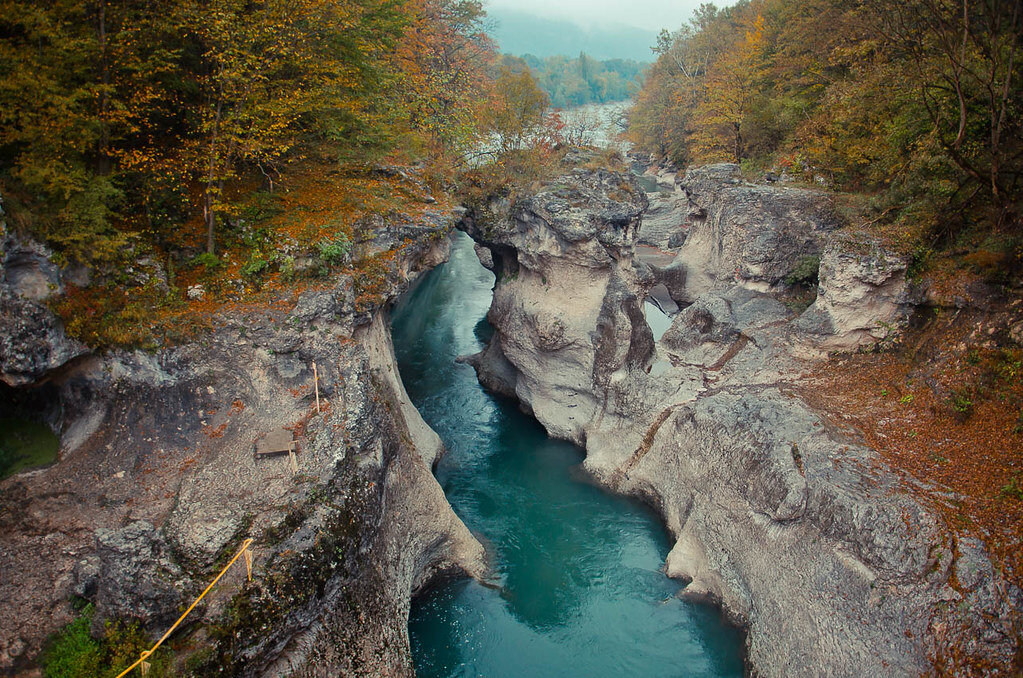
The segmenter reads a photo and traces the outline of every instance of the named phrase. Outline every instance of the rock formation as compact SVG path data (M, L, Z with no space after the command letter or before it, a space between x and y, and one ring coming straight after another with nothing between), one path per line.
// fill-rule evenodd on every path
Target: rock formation
M87 353L88 349L84 344L66 336L63 325L43 303L49 298L62 292L64 288L62 272L50 259L52 253L42 245L7 232L0 209L0 380L11 386L24 386L41 380L54 370Z
M386 305L418 275L446 258L451 216L437 212L420 223L388 223L372 246L383 250L408 238L420 244L406 248L389 276L385 302L367 310L357 305L350 276L301 293L294 308L225 312L214 330L194 342L150 353L118 350L68 361L84 349L63 337L58 321L25 290L42 288L27 281L52 274L30 246L7 239L3 253L3 379L28 393L31 385L50 406L45 415L63 439L58 464L0 482L4 624L0 625L0 671L9 670L35 656L46 637L70 618L69 597L74 593L95 603L97 629L107 620L138 621L146 631L159 635L247 537L254 538L254 580L247 584L244 566L233 569L198 611L202 647L209 647L203 671L236 675L412 675L406 622L412 594L441 571L482 572L483 549L452 511L430 470L443 445L410 403L395 366ZM298 472L293 474L288 457L254 457L256 439L282 427L295 432ZM318 366L322 413L314 406L312 363ZM34 265L40 273L20 273Z
M990 561L978 547L965 552L944 524L902 488L898 477L884 468L873 451L835 427L798 397L797 380L810 364L796 356L877 341L878 318L896 325L906 315L905 263L877 249L838 241L833 235L839 226L825 197L813 192L745 184L734 165L688 171L684 180L687 237L674 262L659 269L635 261L633 246L646 200L627 177L603 170L575 171L514 202L497 198L468 212L461 227L491 252L498 279L488 318L496 333L484 352L470 359L484 385L514 396L555 436L586 446L585 468L604 486L645 499L660 512L675 539L666 570L687 583L685 595L719 602L733 621L747 628L750 669L764 676L919 675L926 672L948 610L962 609L970 650L1005 660L1015 651L1011 617L1021 595L995 580ZM821 257L818 298L801 319L774 295L787 289L786 277L807 257ZM684 308L656 343L641 309L647 290L662 281Z
M907 320L912 306L912 295L906 280L907 263L903 258L871 241L841 238L825 246L820 258L818 277L819 285L815 301L799 320L799 327L820 338L822 347L829 350L849 350L872 345L878 341L893 337Z
M751 184L743 182L737 164L720 164L688 170L679 185L687 200L686 236L676 261L686 267L686 289L692 298L721 285L739 284L760 291L768 291L783 283L804 259L819 257L829 234L841 225L826 195L807 190Z
M514 393L524 405L539 404L533 413L555 436L583 443L583 427L595 417L602 404L589 386L590 380L604 380L613 372L612 365L646 361L641 350L615 355L622 346L616 332L633 327L645 328L648 348L652 349L653 339L642 320L641 300L631 290L638 288L631 258L640 214L647 203L643 193L630 180L610 170L576 170L559 179L551 189L512 203L500 199L483 209L470 210L463 219L467 232L491 252L492 265L498 280L488 318L500 330L488 347L485 358L472 361L489 386L502 393ZM596 350L591 331L607 334ZM526 362L533 366L529 371L520 368ZM505 332L506 326L515 326L516 332Z

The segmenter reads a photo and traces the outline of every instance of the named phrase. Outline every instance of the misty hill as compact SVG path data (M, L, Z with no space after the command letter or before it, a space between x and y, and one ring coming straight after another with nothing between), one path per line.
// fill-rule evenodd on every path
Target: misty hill
M488 16L493 26L490 31L502 52L518 55L531 54L540 57L561 55L576 56L582 52L599 59L632 59L646 63L653 62L653 57L650 48L655 42L656 36L653 32L629 26L599 25L587 29L569 21L543 18L521 12L499 8L488 8Z

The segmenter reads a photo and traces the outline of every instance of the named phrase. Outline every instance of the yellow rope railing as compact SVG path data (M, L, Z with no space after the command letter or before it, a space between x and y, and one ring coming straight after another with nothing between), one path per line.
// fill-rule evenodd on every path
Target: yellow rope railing
M210 584L195 600L189 607L155 644L151 649L143 652L138 660L118 675L117 678L122 678L138 666L143 665L142 672L144 676L149 665L146 661L164 642L176 629L200 602L243 554L247 554L246 561L248 576L251 581L251 552L247 552L254 540L246 539L237 553Z

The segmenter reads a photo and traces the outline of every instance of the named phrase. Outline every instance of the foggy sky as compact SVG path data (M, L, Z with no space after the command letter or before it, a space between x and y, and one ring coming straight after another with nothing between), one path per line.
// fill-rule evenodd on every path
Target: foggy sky
M701 0L484 0L487 7L515 10L543 17L567 19L584 26L595 24L624 24L656 32L664 28L674 31L690 18L694 10L701 4ZM733 4L727 1L716 3L719 7Z

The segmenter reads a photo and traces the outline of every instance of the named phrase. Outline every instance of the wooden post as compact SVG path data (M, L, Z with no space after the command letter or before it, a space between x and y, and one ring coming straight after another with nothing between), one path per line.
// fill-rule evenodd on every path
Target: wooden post
M247 549L244 551L244 555L247 571L248 580L251 581L252 579L252 555L251 550Z
M298 474L298 470L297 457L293 446L289 451L289 455L291 466L294 474Z
M148 676L150 668L150 663L142 660L140 667L140 671L142 676Z
M315 361L313 363L314 380L314 384L316 403L316 407L318 414L320 411L320 402L318 386L318 376L317 367Z

